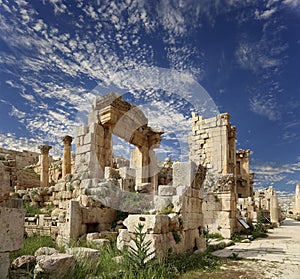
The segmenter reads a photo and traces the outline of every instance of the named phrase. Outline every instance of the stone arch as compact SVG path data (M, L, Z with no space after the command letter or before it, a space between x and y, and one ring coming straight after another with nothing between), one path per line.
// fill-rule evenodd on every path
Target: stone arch
M87 171L90 177L104 178L104 167L112 167L113 160L113 149L112 136L113 134L123 139L127 142L137 147L131 155L133 165L136 170L136 183L151 182L156 187L155 175L156 159L154 148L160 147L161 137L163 130L159 129L154 129L148 126L148 120L142 111L138 107L123 100L122 95L114 93L110 93L104 96L97 97L94 101L91 112L88 119L88 125L83 125L77 130L76 141L76 151L75 168L76 172Z

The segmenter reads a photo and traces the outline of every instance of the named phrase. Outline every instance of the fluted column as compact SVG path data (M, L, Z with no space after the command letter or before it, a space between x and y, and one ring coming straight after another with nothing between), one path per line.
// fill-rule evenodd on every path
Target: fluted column
M63 155L62 168L62 178L64 179L66 175L71 173L71 145L73 138L70 136L67 135L63 137L62 138L64 145Z
M49 185L49 151L52 147L48 145L41 145L38 147L41 151L41 155L40 160L41 165L40 184L41 187L48 187Z

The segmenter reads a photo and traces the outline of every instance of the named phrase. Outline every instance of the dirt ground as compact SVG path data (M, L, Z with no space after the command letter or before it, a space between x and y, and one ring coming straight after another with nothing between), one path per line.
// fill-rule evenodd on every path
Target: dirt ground
M233 279L237 278L242 279L273 279L277 278L284 279L300 279L300 274L297 274L295 270L295 266L289 264L276 262L272 262L259 260L229 260L222 266L220 271L211 273L212 272L196 272L198 271L191 272L182 277L182 279L194 279L198 278L205 279Z

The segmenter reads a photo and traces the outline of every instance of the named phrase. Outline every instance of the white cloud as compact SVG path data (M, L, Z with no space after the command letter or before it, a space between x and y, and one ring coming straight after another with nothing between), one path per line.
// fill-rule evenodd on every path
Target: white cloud
M283 3L290 6L294 8L298 6L300 6L300 0L284 0Z
M269 18L278 10L275 8L271 8L273 9L269 9L262 12L258 12L260 11L258 10L255 11L255 15L257 19L264 19L264 20Z
M275 100L272 96L264 95L259 95L252 97L250 100L250 110L255 113L262 116L267 117L269 120L274 121L280 119L281 115L277 104Z

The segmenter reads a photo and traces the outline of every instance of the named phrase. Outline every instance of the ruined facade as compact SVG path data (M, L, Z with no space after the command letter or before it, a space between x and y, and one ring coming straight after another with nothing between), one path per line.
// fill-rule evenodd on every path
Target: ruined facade
M254 178L254 174L250 172L250 164L249 160L250 154L250 150L245 150L239 149L236 154L236 176L237 190L238 198L244 198L253 197L254 192L253 190Z
M237 229L237 200L236 167L236 128L230 124L230 115L226 113L207 119L193 113L192 120L192 132L189 137L190 153L190 159L206 168L207 172L206 178L204 184L204 195L203 208L204 224L210 233L218 233L225 237L229 238Z
M156 160L155 154L153 149L159 147L161 139L162 130L154 129L148 126L148 120L140 109L133 105L123 100L121 95L111 93L101 97L96 98L93 105L92 111L89 116L88 125L81 126L77 131L76 142L76 151L75 172L86 172L89 178L104 178L105 167L113 167L113 155L112 136L113 134L123 139L137 148L132 152L131 157L130 167L135 169L136 184L141 183L151 183L153 190L157 189Z
M300 215L300 184L297 184L295 190L295 200L293 213L297 216Z
M5 166L4 168L9 180L9 186L13 192L14 187L21 187L25 188L34 187L38 187L40 184L39 180L39 176L36 172L34 166L38 163L39 159L39 153L35 152L25 151L17 151L0 148L0 162Z
M258 210L263 210L266 218L275 226L279 226L280 225L281 217L281 212L280 208L278 204L278 199L276 193L276 192L272 186L267 187L269 188L257 190L254 195L255 202L255 206L256 206Z

